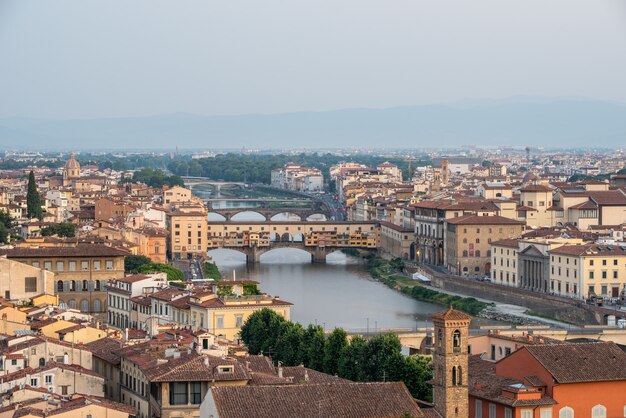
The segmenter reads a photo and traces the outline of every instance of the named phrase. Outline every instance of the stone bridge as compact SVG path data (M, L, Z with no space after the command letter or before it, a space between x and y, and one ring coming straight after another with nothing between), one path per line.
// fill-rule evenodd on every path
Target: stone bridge
M247 212L252 212L260 214L269 222L273 216L284 213L295 215L302 221L306 221L309 216L316 215L323 215L330 218L330 210L326 205L318 201L299 199L284 200L270 199L266 200L260 199L256 200L252 199L208 199L207 204L208 212L218 214L224 217L226 221L230 221L232 217L240 213ZM246 207L236 207L216 208L214 204L218 202L245 202L259 205L256 206Z
M380 228L377 222L366 221L362 222L310 221L267 221L245 222L224 222L209 222L208 226L209 250L223 248L239 251L246 254L247 263L258 263L262 254L278 248L296 248L309 252L313 263L322 263L326 261L326 256L333 252L347 248L377 250L380 243ZM321 233L341 237L341 240L331 243L322 240L314 244L306 240L306 235ZM245 241L243 237L246 234L257 234L266 236L264 245L257 245ZM232 238L236 236L241 238Z

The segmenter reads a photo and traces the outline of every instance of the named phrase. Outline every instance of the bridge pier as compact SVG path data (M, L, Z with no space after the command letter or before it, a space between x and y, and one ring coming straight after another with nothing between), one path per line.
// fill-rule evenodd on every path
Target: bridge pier
M312 263L326 263L326 256L327 254L325 248L321 247L316 247L311 253L311 259Z
M256 247L251 247L253 248L250 248L245 251L246 257L246 263L249 264L257 264L260 262L260 258L261 254L257 251Z

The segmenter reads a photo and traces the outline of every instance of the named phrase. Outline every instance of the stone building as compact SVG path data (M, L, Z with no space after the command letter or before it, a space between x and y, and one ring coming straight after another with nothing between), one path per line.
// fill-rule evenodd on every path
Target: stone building
M5 255L8 259L18 261L36 268L41 268L55 273L55 293L59 296L60 302L73 309L79 308L82 312L93 313L102 313L106 311L106 293L104 287L109 280L124 277L124 257L130 253L123 250L96 244L81 244L71 247L22 248L4 249L0 250L0 255Z
M448 270L459 275L491 275L491 242L503 239L517 238L521 235L524 227L524 222L498 216L465 215L457 218L445 219L445 264Z
M32 265L15 260L9 259L5 255L0 257L0 294L5 300L19 302L25 301L43 293L54 294L55 273L40 267L36 267Z
M80 178L80 166L79 162L75 158L74 153L70 153L70 157L68 161L67 161L63 170L63 185L68 186L72 185L73 181Z

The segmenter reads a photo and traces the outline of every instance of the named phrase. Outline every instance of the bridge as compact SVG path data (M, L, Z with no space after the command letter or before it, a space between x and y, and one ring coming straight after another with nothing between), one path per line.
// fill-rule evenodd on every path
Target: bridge
M216 181L212 179L204 177L181 176L184 182L185 187L193 191L193 187L201 185L207 185L214 186L217 190L219 192L223 186L234 186L245 187L247 183L241 182L236 182Z
M377 250L380 243L380 228L378 222L354 222L306 221L285 222L281 221L263 222L230 222L208 222L208 250L223 248L235 250L244 253L248 263L258 263L262 254L278 248L295 248L309 252L313 263L325 263L327 254L347 248Z
M286 213L299 217L301 221L306 221L311 215L323 215L330 218L330 210L324 202L307 199L208 199L207 204L208 212L218 214L224 217L226 221L230 221L232 217L240 213L247 212L254 212L260 214L268 221L277 214ZM250 204L252 206L230 207L215 208L215 203L221 202L238 202Z

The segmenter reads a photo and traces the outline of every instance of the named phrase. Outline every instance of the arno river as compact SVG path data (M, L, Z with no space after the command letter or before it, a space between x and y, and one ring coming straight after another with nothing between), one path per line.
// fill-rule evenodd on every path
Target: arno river
M257 265L246 265L244 254L231 250L214 250L208 252L225 277L232 278L234 273L237 279L245 278L258 281L262 291L281 298L294 304L291 311L291 319L305 325L316 323L328 329L339 327L356 331L374 331L387 328L413 328L426 325L431 313L445 308L425 302L417 301L391 289L371 278L362 260L338 252L328 255L326 264L312 264L309 253L296 249L283 249L274 250L261 256L261 263ZM243 221L264 220L261 215L251 212L244 212L233 217L233 220ZM253 208L248 202L219 202L219 207L240 207ZM213 220L224 220L218 215L209 213L209 222ZM288 220L286 215L277 215L274 220Z

